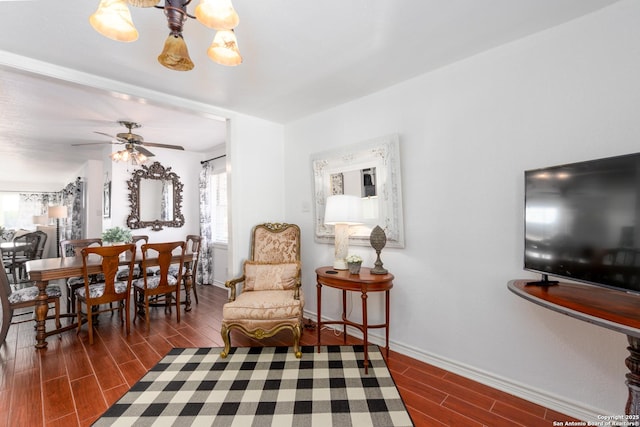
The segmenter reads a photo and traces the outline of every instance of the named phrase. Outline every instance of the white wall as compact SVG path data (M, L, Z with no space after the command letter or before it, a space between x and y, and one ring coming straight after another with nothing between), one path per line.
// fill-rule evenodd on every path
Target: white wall
M85 196L85 219L84 224L85 228L84 233L85 238L101 235L102 227L102 201L103 179L103 162L96 160L88 160L85 164L78 176L83 176Z
M145 164L149 166L157 160L164 168L169 168L178 175L183 185L183 197L182 210L185 220L184 226L179 228L165 227L159 231L153 231L150 227L132 230L133 235L149 235L149 242L175 241L184 240L187 234L199 234L199 194L198 183L201 166L202 155L195 153L164 149L153 149L155 155ZM140 168L128 164L111 162L109 175L111 180L111 218L103 219L103 230L116 226L127 227L126 220L130 213L129 193L127 182L132 176L133 171Z
M285 127L285 156L286 220L301 225L303 235L302 250L306 311L316 316L315 267L332 264L333 247L314 243L312 210L305 208L313 204L310 154L392 133L400 134L406 239L405 249L385 249L381 255L385 266L397 277L391 295L391 336L392 347L581 418L624 413L627 390L624 381L625 336L538 307L510 293L505 286L511 278L534 277L522 270L523 237L523 171L527 169L638 151L640 96L640 2L624 1L609 8L559 27L458 63L342 106L302 119ZM339 318L337 293L323 292L323 315ZM374 263L372 248L351 247L365 257L365 266ZM369 297L370 313L382 312L382 299ZM356 303L354 317L360 314Z
M241 273L241 261L248 258L252 226L266 222L283 222L285 218L284 202L285 198L285 186L284 182L285 158L283 146L283 126L264 120L249 116L232 114L229 121L229 142L227 150L228 187L231 203L229 220L230 224L229 259L229 278L235 277Z

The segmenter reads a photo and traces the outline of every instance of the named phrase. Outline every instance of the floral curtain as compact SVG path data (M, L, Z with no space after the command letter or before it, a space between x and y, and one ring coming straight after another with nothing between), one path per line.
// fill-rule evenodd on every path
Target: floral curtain
M61 204L67 207L68 214L67 223L67 227L65 227L64 238L69 239L83 239L83 233L84 193L84 184L79 176L74 182L68 184L62 191L62 199Z
M214 167L213 162L204 162L202 168L199 181L200 204L200 234L202 239L198 270L196 274L196 284L198 277L201 279L200 283L205 284L213 284L213 271L214 267L213 256L213 248L211 219L212 205L210 183L210 177L213 172Z
M162 185L161 208L161 220L165 221L169 221L173 220L173 182L167 179L164 179L160 181Z

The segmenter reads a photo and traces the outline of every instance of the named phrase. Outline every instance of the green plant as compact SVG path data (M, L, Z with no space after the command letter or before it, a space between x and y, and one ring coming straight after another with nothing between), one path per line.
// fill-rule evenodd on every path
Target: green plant
M358 255L352 255L354 254L347 256L345 259L347 263L360 263L364 260Z
M103 242L114 243L118 242L122 242L127 243L132 241L132 234L130 230L125 228L117 227L113 227L103 232L102 237Z

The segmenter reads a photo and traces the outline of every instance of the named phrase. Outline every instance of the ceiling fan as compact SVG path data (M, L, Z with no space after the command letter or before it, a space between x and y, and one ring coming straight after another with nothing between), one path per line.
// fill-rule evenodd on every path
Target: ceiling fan
M143 136L132 133L132 129L140 128L142 125L135 122L121 120L117 123L127 128L127 132L118 133L114 136L103 132L94 131L94 133L107 136L114 139L111 141L107 141L100 143L87 143L71 144L74 146L78 146L102 144L111 144L115 143L120 144L124 144L127 151L140 153L146 157L154 156L155 155L144 147L154 147L180 150L184 150L183 146L156 143L150 142L145 142Z

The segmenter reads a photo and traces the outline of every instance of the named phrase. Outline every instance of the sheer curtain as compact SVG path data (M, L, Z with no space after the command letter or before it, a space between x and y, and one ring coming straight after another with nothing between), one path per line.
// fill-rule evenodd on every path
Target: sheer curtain
M47 214L47 207L51 205L59 205L62 200L62 192L45 192L43 193L19 193L18 212L18 219L20 223L16 225L20 228L33 228L32 219L34 215L38 215Z

